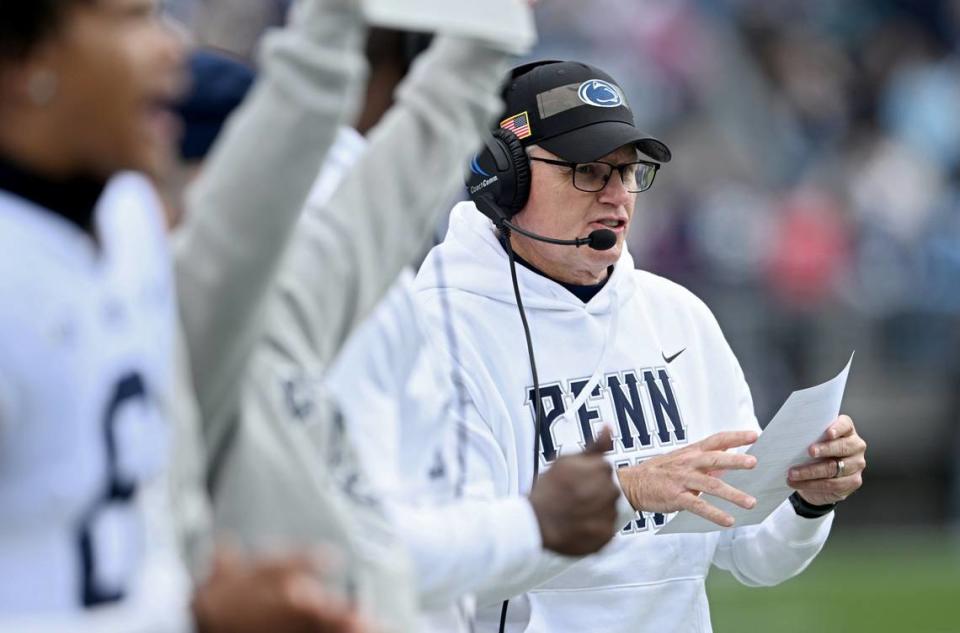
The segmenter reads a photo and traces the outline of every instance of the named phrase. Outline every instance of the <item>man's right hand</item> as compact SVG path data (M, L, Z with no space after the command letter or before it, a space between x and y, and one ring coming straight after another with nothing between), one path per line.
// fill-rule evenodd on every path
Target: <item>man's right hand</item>
M701 493L706 493L726 500L746 509L753 508L757 499L719 480L719 475L729 469L752 469L756 464L756 457L737 453L725 452L729 449L752 444L759 435L753 431L732 431L717 433L686 447L648 459L638 465L619 469L618 474L624 494L633 507L639 511L667 513L686 510L724 527L731 527L734 523L733 517L705 500Z
M596 552L611 540L619 526L615 525L617 513L616 502L620 493L612 478L612 468L602 455L613 447L609 429L604 429L594 444L580 454L561 457L536 482L528 496L538 520L544 548L563 555L584 555Z
M353 607L334 595L321 582L316 562L306 555L294 555L255 561L246 560L236 551L221 546L216 554L211 575L195 592L192 607L198 633L258 633L266 631L281 633L365 633L370 630L361 620Z

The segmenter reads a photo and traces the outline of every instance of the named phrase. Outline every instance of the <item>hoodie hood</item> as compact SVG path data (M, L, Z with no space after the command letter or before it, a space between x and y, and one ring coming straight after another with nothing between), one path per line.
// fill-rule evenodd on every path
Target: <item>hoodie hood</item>
M444 241L430 252L421 269L417 282L417 291L453 289L479 295L515 306L516 302L512 285L508 257L498 239L495 226L470 200L456 205L451 212L448 230ZM586 305L560 284L520 265L516 268L524 307L528 310L552 310L557 311L582 310L598 315L615 309L617 303L628 300L635 290L633 279L634 261L625 246L608 282ZM436 258L443 259L443 268L451 272L444 278L437 274Z

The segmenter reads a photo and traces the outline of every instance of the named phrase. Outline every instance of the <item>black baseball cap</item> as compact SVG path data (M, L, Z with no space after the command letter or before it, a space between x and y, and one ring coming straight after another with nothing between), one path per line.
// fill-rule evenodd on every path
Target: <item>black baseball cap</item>
M634 144L641 153L660 162L670 162L671 152L664 143L638 130L623 91L611 76L597 68L580 62L550 60L530 63L513 69L502 94L506 105L505 116L498 126L514 132L524 146L536 144L567 161L586 162L596 160L625 145Z

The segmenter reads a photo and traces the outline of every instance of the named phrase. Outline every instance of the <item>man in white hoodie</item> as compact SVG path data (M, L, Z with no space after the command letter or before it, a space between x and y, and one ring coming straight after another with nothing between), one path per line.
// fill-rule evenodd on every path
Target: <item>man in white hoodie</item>
M865 444L846 415L833 422L822 440L809 449L816 463L792 469L790 483L798 491L761 524L706 534L656 536L666 513L687 509L728 528L734 521L701 492L750 508L756 500L718 480L719 470L752 468L756 459L731 450L752 443L760 431L741 369L708 308L683 287L636 269L623 243L638 193L649 188L662 163L671 160L666 145L637 131L621 88L601 70L573 62L539 62L514 69L505 89L506 113L486 148L472 163L469 190L474 200L454 207L446 240L430 253L417 279L418 298L433 329L452 322L451 360L460 368L468 401L464 410L468 438L466 495L478 497L508 497L527 493L540 468L549 468L558 457L592 445L602 427L612 426L616 440L607 458L619 468L624 529L602 553L578 560L544 554L536 565L490 583L480 595L480 631L602 631L711 631L704 582L711 563L728 570L747 585L774 585L804 570L828 537L834 505L861 486Z

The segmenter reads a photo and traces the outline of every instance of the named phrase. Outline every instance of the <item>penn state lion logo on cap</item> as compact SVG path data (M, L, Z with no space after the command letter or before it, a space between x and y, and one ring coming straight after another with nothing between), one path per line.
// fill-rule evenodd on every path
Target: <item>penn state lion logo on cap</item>
M599 107L610 108L624 106L624 99L618 87L606 81L598 79L592 79L586 81L581 84L578 90L578 97L586 104Z

